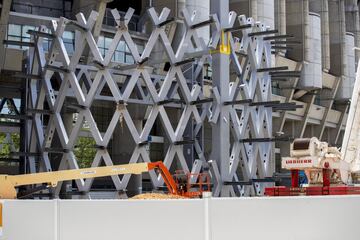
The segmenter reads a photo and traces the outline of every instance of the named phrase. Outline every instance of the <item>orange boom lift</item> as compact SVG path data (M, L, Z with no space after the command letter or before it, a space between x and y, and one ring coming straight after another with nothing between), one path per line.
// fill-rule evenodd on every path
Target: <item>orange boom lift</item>
M196 197L200 197L204 191L210 191L210 177L208 173L193 174L189 173L185 174L175 174L173 177L166 166L160 161L156 162L148 163L140 163L110 166L58 171L31 174L17 175L0 175L0 199L17 199L17 193L16 188L22 186L40 184L47 184L48 186L55 187L59 182L73 180L110 176L128 174L139 174L153 170L158 171L161 175L170 194L191 198Z

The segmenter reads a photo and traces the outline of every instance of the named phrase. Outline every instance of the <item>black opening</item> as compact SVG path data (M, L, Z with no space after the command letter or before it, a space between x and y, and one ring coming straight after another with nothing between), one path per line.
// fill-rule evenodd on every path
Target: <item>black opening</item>
M115 8L119 10L120 11L126 12L128 9L130 7L134 9L135 9L135 13L136 15L140 15L142 7L142 0L135 0L127 1L119 0L115 0L112 2L107 4L107 8L115 9L113 8Z

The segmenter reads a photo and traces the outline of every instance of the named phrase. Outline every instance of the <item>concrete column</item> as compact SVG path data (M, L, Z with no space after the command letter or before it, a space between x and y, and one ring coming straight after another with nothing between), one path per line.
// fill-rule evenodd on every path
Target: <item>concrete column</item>
M278 8L276 8L278 11L278 24L277 28L279 31L280 35L285 35L286 33L286 1L284 0L277 0L277 2Z
M346 31L349 32L353 33L355 38L355 46L358 47L360 46L360 25L359 12L358 1L356 0L347 0L345 1L346 19ZM356 56L356 64L357 64L360 54L358 51L355 52Z
M98 18L95 24L93 31L93 35L96 42L97 42L100 35L103 23L103 20L105 15L107 3L114 1L112 0L99 0L101 1L97 1L96 10L99 14Z
M344 75L346 74L347 64L346 44L346 28L345 5L344 0L340 0L339 5L340 20L341 32L341 51L342 61L341 74Z
M210 11L210 1L208 0L187 0L186 3L186 7L191 14L194 11L196 11L196 16L195 20L198 21L203 21L209 19ZM210 35L210 30L209 26L206 26L199 29L198 30L198 35L204 39L206 43L209 41Z
M99 14L96 22L94 27L92 31L92 33L96 42L97 42L100 35L106 10L107 3L114 1L112 0L78 0L74 1L72 12L74 16L80 12L84 14L85 18L88 18L92 10L96 11ZM90 54L90 50L88 46L86 46L84 52L84 56L89 64L91 59ZM81 37L80 36L80 34L77 30L75 33L75 38ZM79 41L74 41L77 42Z
M356 47L360 47L360 21L359 6L360 5L356 4L356 9L354 9L354 13L355 33L355 45ZM355 51L355 63L357 64L360 58L360 53L359 51Z
M286 35L286 1L284 0L275 0L275 28L279 31L279 35ZM285 49L277 51L283 56L285 55L286 51Z
M7 28L12 0L3 0L2 3L1 15L0 20L0 43L1 41L0 48L0 73L4 65L5 57L6 57L5 46L3 43L3 42L5 39L7 32Z
M329 24L329 13L328 4L327 0L322 0L322 9L320 13L321 17L321 22L322 32L321 30L322 38L322 47L323 55L322 53L323 69L327 72L328 72L330 68L330 51Z
M310 3L310 11L313 12L320 14L321 18L321 32L322 54L322 67L325 72L328 72L330 68L330 51L329 20L329 9L328 0L311 0Z
M286 33L289 34L294 35L295 39L302 42L302 45L294 45L294 49L288 52L288 58L299 62L305 59L304 55L305 53L304 48L308 45L304 43L305 39L305 35L306 29L305 31L306 25L306 16L310 12L303 8L307 5L304 1L292 0L286 0ZM308 20L307 22L307 29L308 27Z
M303 25L303 33L304 31L303 38L303 60L307 62L311 61L310 60L310 49L309 42L307 38L307 34L310 33L310 28L309 23L310 25L309 12L309 0L304 0L302 1L303 7L302 11Z
M249 14L251 14L251 17L255 19L256 22L258 19L258 0L249 0Z

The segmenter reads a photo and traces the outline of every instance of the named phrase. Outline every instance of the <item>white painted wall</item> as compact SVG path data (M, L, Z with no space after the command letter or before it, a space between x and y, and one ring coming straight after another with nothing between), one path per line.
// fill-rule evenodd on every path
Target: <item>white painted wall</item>
M4 201L4 237L0 240L100 240L125 239L138 240L199 240L256 239L297 240L304 239L308 240L359 239L358 223L357 219L360 215L360 196L327 196L323 197L241 198L215 198L206 200L81 200L27 201Z
M3 206L3 237L1 240L49 240L55 240L57 233L56 220L57 222L57 201L21 200L15 200L11 201L4 201Z

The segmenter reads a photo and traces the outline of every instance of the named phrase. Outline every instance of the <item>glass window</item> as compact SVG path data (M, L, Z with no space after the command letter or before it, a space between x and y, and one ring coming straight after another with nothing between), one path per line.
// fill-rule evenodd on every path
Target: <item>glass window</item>
M103 48L105 47L104 38L103 36L99 36L98 41L98 47Z
M125 63L134 64L134 60L132 56L132 55L127 53L126 55L125 62Z
M30 40L31 36L27 33L29 30L33 30L37 29L33 26L21 25L12 24L9 24L8 29L7 40L13 41L24 42L30 42ZM8 46L12 48L23 49L27 49L30 47L18 45L10 45Z
M98 44L99 50L103 57L104 55L105 57L105 38L102 36L100 36L98 40Z
M28 31L31 30L35 30L35 27L33 26L28 26L24 25L26 26L22 26L22 35L24 38L28 38L30 42L30 34L28 34Z
M64 31L63 35L63 39L74 39L75 38L74 34L75 36L74 32L68 31Z
M62 36L64 44L68 53L69 55L70 53L70 55L74 53L75 43L75 34L74 32L66 31L65 31Z
M49 51L51 44L51 40L45 39L43 41L43 45L44 51Z
M104 58L108 53L108 49L110 48L111 43L113 39L105 37L104 40L104 47L105 45L104 56L103 54ZM114 59L114 55L112 58Z
M115 62L131 64L134 64L134 60L126 43L122 39L119 43L112 58L113 61ZM104 56L106 55L111 44L113 40L112 38L104 37L105 36L100 36L98 41L98 45L100 53ZM144 49L144 45L137 45L140 54L142 53Z
M9 35L14 36L21 36L21 25L9 24L8 35L11 36Z
M142 45L137 44L137 46L140 56L142 54L144 50L144 46Z
M117 47L117 51L125 51L125 45L126 45L124 41L120 41Z
M18 37L8 36L8 40L13 41L21 41L21 37ZM17 49L21 49L21 46L17 45L8 45L8 47Z
M281 95L280 90L280 86L278 82L272 82L272 93L276 95Z
M105 42L104 47L107 49L109 49L110 45L111 45L112 39L110 38L105 37Z
M114 55L114 61L117 62L121 62L121 63L125 62L125 53L121 51L116 51Z

